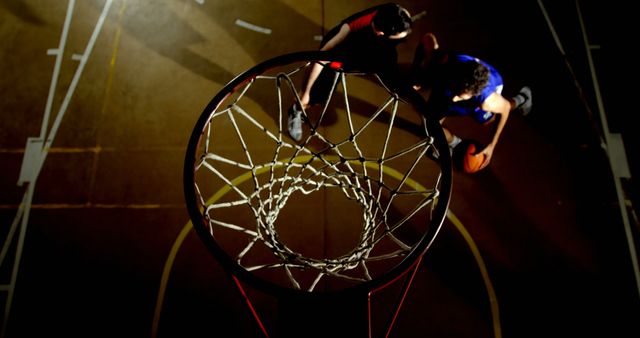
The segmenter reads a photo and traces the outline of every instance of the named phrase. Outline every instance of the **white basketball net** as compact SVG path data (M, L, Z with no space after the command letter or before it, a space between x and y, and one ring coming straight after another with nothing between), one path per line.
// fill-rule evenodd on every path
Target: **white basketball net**
M237 264L247 270L288 287L312 291L324 280L336 280L340 283L358 283L370 280L395 265L413 249L425 232L438 197L441 175L439 163L425 156L436 151L423 117L394 93L388 90L378 76L335 71L336 88L331 92L329 101L316 112L305 111L305 137L298 143L288 137L286 128L287 110L299 98L297 94L305 72L314 63L306 62L270 70L247 81L227 97L210 116L200 140L195 167L195 186L205 224L211 235ZM329 228L354 235L353 248L332 250L326 248L338 239L351 236L327 234ZM345 220L343 224L318 220L334 213L333 219ZM337 117L338 122L326 123L332 113ZM316 206L325 207L323 212L307 211L315 210ZM413 129L403 127L410 119ZM295 250L291 244L301 242Z

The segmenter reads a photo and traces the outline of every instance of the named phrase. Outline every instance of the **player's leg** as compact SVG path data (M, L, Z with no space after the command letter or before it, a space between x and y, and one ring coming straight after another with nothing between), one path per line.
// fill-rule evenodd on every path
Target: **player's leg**
M336 83L335 79L336 71L327 66L323 66L322 70L313 84L310 90L309 96L309 100L305 108L316 105L326 103L332 90ZM289 134L294 140L299 141L302 139L303 133L303 129L302 127L304 120L302 109L298 104L293 104L288 112L288 130Z
M457 145L461 143L462 139L458 136L454 134L448 128L444 127L443 126L443 130L445 134L445 136L449 145L450 150L453 150ZM441 125L445 119L443 117L440 121Z

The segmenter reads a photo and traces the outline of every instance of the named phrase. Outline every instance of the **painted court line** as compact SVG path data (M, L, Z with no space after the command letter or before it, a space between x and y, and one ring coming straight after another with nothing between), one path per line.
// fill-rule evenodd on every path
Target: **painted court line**
M272 31L271 29L258 26L247 22L240 19L235 20L235 24L241 27L261 33L269 35Z

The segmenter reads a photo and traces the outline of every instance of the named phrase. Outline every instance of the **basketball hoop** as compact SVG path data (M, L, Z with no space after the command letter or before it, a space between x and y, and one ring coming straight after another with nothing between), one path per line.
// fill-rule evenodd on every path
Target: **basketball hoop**
M196 123L186 153L184 175L186 201L194 227L207 248L234 278L281 299L295 300L297 306L313 299L338 299L350 295L367 295L386 286L416 267L441 228L448 206L451 189L451 159L442 128L437 120L428 117L422 97L412 90L391 90L379 75L330 67L332 55L313 51L283 55L261 63L236 77L213 98ZM299 143L289 137L286 128L287 110L293 104L300 104L299 92L307 74L314 64L322 64L334 79L327 101L320 105L303 110L305 133Z

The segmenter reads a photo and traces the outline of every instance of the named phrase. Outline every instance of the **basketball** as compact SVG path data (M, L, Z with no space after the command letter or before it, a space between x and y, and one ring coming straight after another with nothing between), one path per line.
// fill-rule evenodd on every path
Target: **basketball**
M466 173L474 173L480 170L481 166L486 162L486 156L481 154L476 153L485 147L478 141L470 139L463 139L458 145L453 148L452 155L452 163L456 169Z
M467 146L463 161L463 168L464 172L469 173L474 173L480 170L486 159L486 156L483 154L475 153L479 150L476 143L473 142L469 142L468 146Z

